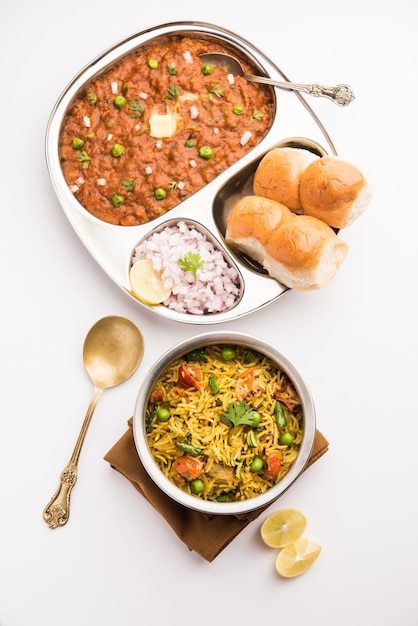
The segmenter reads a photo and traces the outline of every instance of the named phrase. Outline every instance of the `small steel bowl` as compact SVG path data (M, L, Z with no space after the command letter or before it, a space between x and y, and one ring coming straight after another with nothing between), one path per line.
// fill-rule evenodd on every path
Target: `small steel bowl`
M173 347L160 357L152 367L138 394L133 417L133 433L138 454L147 472L156 485L173 500L188 508L208 514L232 515L250 512L270 504L285 492L302 473L310 457L316 432L316 417L314 405L308 386L300 372L292 362L276 348L262 340L246 334L230 332L209 332L192 337ZM302 403L303 415L303 437L297 457L287 474L275 485L262 494L244 501L226 502L207 501L184 492L167 478L160 469L154 459L148 445L145 427L145 414L150 394L160 373L174 360L197 348L212 345L227 344L239 345L256 350L272 360L281 370L285 372L293 384Z

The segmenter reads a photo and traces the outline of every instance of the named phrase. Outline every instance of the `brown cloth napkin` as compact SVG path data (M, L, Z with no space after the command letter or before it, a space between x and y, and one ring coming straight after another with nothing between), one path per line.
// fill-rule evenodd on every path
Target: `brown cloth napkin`
M130 481L134 486L165 519L177 535L187 546L189 550L194 551L210 562L252 521L256 519L268 506L242 515L217 515L211 516L195 511L186 508L174 501L155 485L144 468L139 458L134 441L131 418L128 422L129 429L104 457L114 469L118 471ZM317 430L312 451L305 469L322 456L328 450L328 442L322 434Z

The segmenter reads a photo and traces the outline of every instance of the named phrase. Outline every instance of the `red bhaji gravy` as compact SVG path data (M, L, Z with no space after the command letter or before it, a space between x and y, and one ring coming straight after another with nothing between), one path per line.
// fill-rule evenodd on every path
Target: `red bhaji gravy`
M67 183L80 203L93 215L108 223L130 226L146 223L166 212L197 191L238 160L264 138L273 122L273 99L271 89L245 80L241 76L230 77L219 67L207 75L198 56L204 52L225 51L221 44L179 35L174 37L164 37L139 48L85 85L68 110L61 129L59 150L62 169Z

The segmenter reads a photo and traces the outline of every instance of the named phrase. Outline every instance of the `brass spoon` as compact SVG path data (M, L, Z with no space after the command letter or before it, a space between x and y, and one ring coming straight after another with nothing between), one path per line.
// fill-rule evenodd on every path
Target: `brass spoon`
M317 84L309 84L305 85L286 82L279 82L267 77L256 76L246 74L238 59L226 53L205 53L198 56L203 64L220 67L230 74L242 76L249 81L265 84L272 85L281 89L291 90L304 92L316 97L326 97L341 106L346 106L355 99L354 93L349 85L341 84L334 87L329 87Z
M65 525L69 519L70 493L77 479L77 465L82 446L92 417L99 398L105 389L119 384L127 380L138 368L143 356L144 348L143 338L139 330L132 322L125 318L116 316L109 316L98 321L90 330L85 339L83 350L83 359L85 367L94 384L94 392L72 455L69 462L61 473L59 487L43 512L43 518L51 529Z

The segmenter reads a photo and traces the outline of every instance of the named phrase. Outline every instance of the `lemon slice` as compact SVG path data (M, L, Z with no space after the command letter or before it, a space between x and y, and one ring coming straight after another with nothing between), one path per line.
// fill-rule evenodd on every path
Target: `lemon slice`
M165 287L160 275L153 267L151 259L143 259L133 264L130 270L130 280L132 289L134 294L138 299L147 304L157 304L162 302L170 296L171 292L169 288Z
M260 529L261 538L267 546L275 548L281 548L299 539L305 530L307 522L305 515L296 509L281 509L270 515L263 523Z
M318 557L321 551L321 545L313 540L302 538L288 545L281 550L278 555L275 563L277 572L283 577L290 578L295 577L307 571L312 565Z

